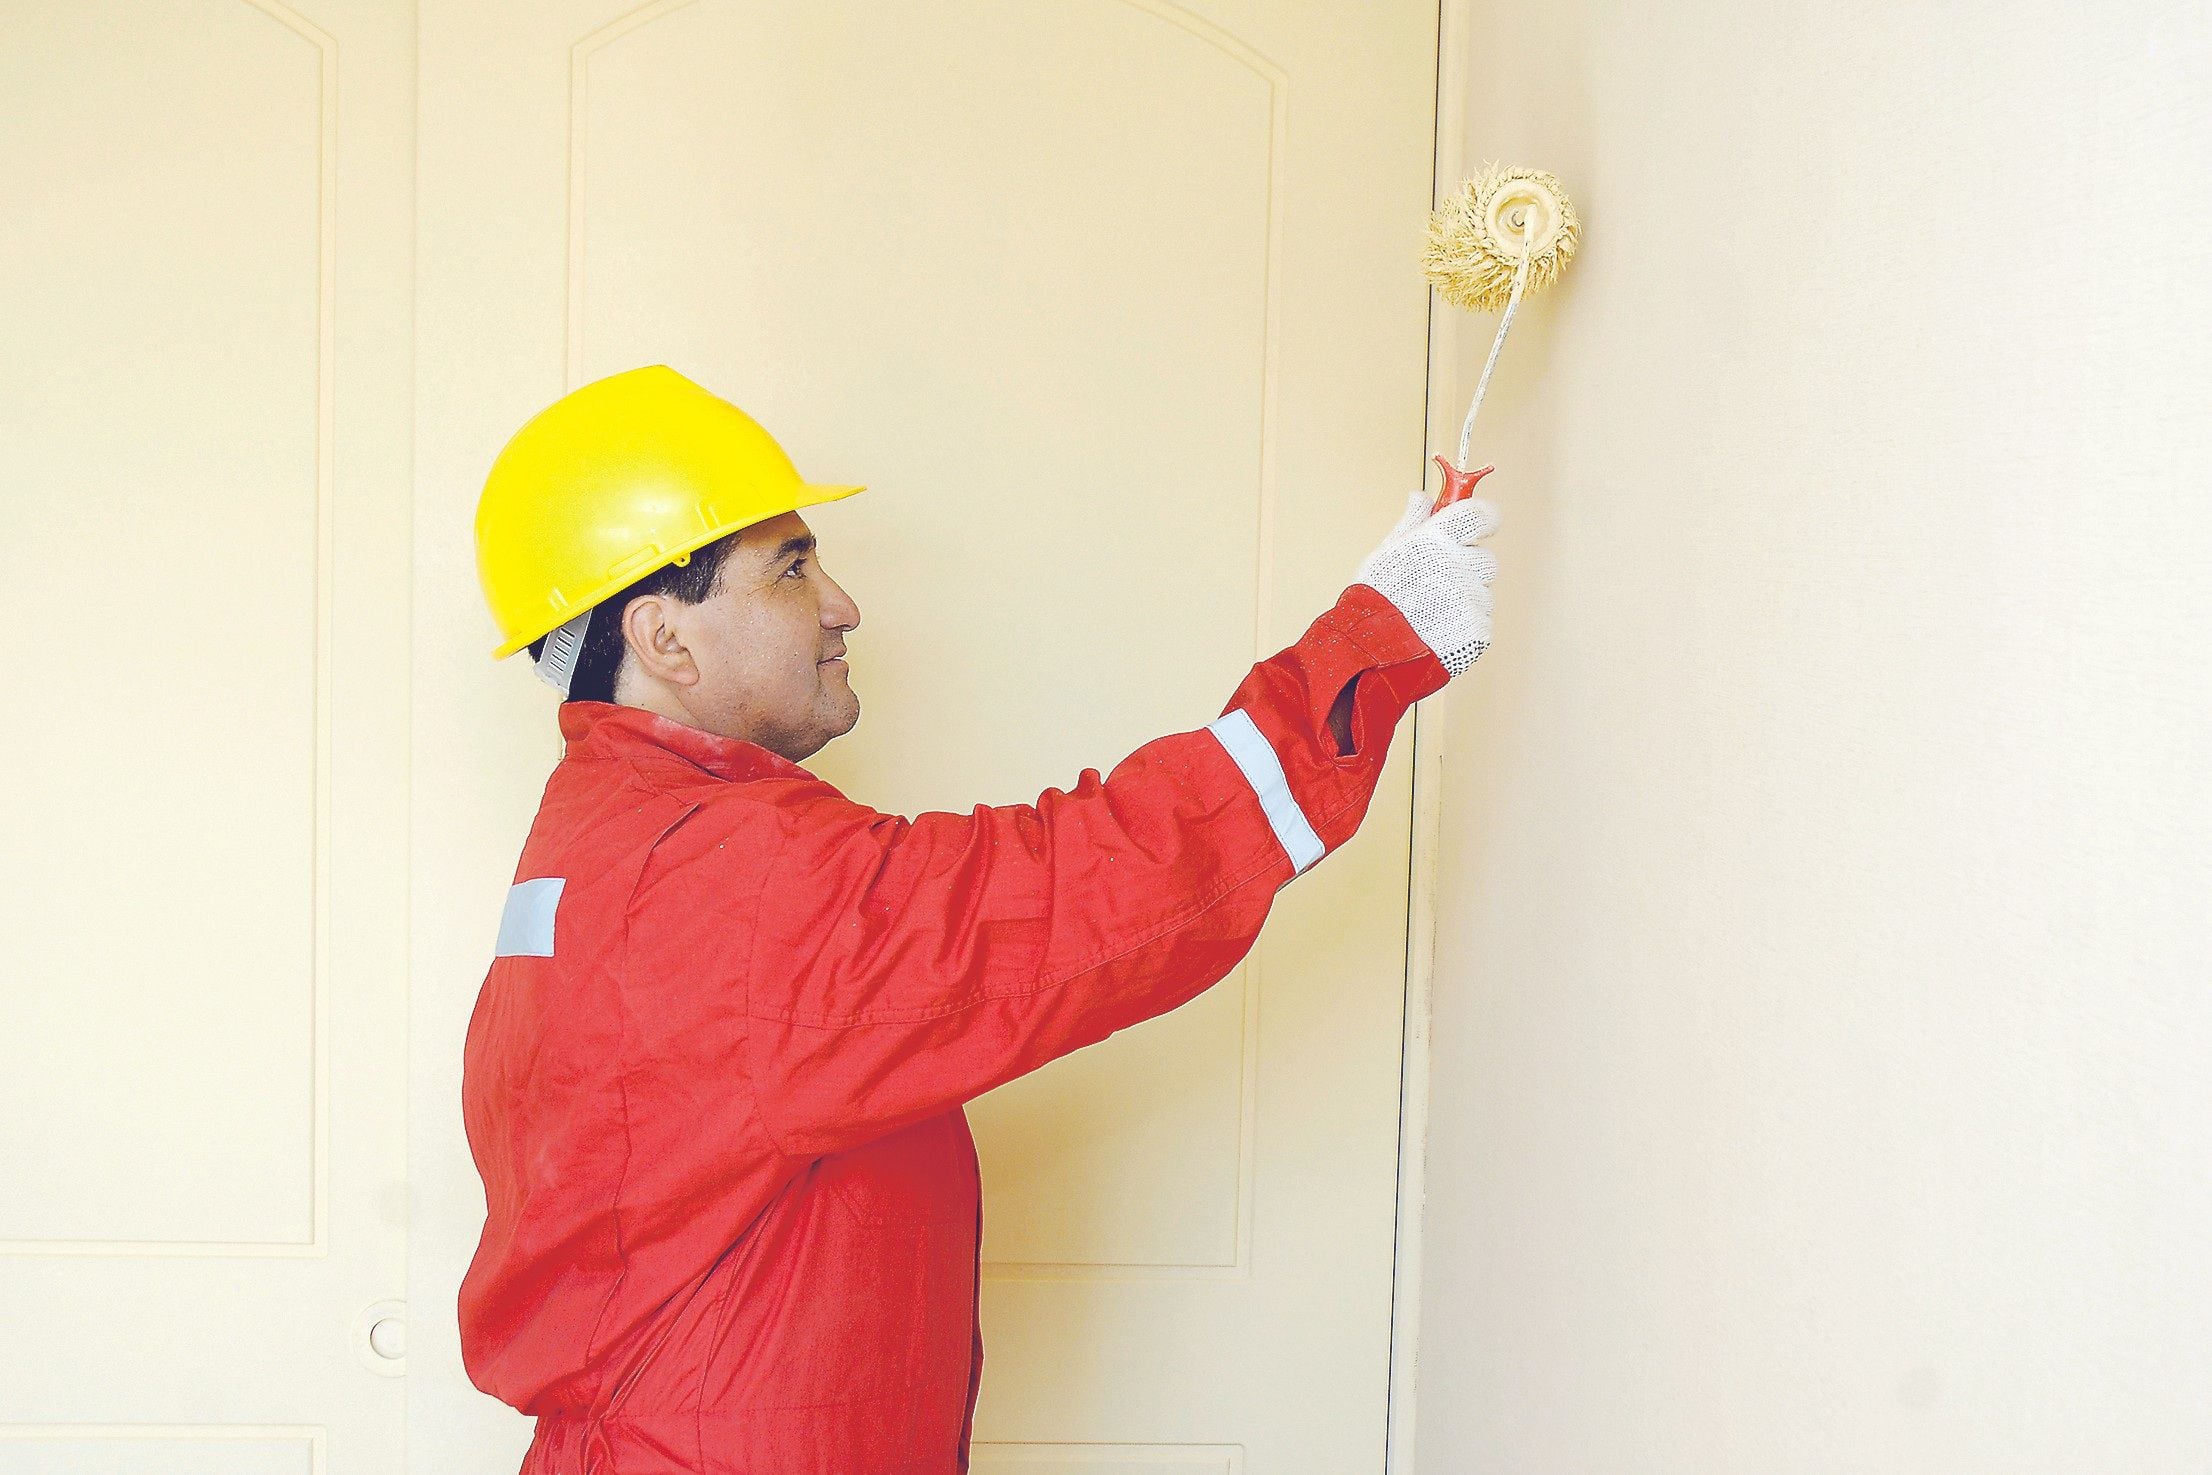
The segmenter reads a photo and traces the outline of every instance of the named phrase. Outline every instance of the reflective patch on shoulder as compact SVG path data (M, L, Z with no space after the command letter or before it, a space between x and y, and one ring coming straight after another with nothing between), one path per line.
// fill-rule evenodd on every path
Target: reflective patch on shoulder
M552 957L554 952L556 910L565 884L565 877L548 877L519 882L511 887L502 915L495 950L495 957L524 956Z

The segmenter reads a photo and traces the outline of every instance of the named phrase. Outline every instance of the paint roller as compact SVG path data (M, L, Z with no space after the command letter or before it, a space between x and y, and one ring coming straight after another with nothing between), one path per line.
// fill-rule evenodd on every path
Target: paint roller
M1505 167L1492 162L1431 213L1423 265L1427 277L1448 303L1475 312L1504 309L1459 436L1456 463L1435 455L1444 484L1433 506L1438 510L1472 495L1476 482L1496 468L1492 464L1465 471L1473 427L1501 350L1525 292L1547 286L1557 279L1579 245L1580 224L1561 184L1551 173L1524 167Z

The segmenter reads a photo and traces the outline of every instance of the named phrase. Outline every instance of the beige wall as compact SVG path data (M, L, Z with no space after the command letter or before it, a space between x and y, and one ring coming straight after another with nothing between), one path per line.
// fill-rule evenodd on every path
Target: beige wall
M1503 468L1499 645L1448 699L1417 1461L1423 1472L2199 1471L2212 1466L2212 484L2212 28L2201 3L1520 5L1476 3L1467 151L1556 169L1585 212L1584 256L1515 331L1478 442ZM1487 341L1489 320L1468 324L1466 384Z

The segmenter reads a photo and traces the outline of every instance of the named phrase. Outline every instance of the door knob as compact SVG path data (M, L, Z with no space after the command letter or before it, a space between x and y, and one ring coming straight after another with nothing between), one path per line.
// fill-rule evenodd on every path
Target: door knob
M371 1351L381 1358L392 1360L404 1358L406 1347L405 1322L395 1316L388 1316L378 1320L369 1329L368 1338Z
M406 1372L406 1305L400 1300L384 1300L369 1305L356 1317L354 1341L357 1355L366 1367L381 1376L398 1377Z

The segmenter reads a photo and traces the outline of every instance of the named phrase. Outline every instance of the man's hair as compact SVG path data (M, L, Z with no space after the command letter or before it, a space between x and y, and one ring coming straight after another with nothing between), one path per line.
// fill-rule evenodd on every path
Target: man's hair
M692 552L687 563L664 565L594 606L567 698L613 703L615 683L626 648L622 632L623 617L631 600L646 595L666 595L685 605L698 604L718 591L723 566L741 535L735 531ZM540 657L546 636L529 645L531 659Z

